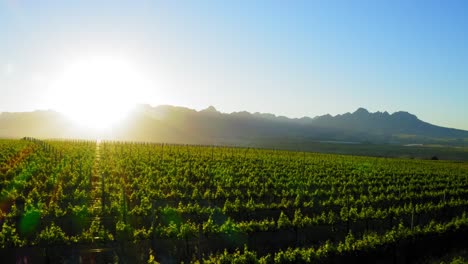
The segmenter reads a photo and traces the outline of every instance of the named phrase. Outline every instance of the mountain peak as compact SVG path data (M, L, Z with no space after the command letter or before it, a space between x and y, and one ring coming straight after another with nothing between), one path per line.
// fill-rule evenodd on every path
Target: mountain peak
M369 111L366 109L361 107L357 109L353 114L361 115L364 114L369 114Z
M400 111L393 113L392 116L400 119L414 120L418 120L417 116L414 115L408 112L404 111Z
M200 112L204 112L207 113L205 112L212 113L219 113L219 111L213 106L209 106L209 107L200 111Z

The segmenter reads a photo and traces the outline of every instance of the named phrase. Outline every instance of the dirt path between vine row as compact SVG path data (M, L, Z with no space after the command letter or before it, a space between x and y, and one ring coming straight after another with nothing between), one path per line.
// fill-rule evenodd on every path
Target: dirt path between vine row
M101 140L96 140L95 158L92 170L91 186L91 190L90 197L91 195L90 204L90 209L94 212L95 216L95 220L100 220L99 216L102 211L102 199L101 201L102 195L101 191L102 185L102 175L100 171L99 165L101 156L100 155Z

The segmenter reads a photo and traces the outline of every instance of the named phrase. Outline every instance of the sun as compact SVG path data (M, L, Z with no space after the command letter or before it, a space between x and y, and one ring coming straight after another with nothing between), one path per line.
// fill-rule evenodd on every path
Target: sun
M94 56L76 60L66 65L54 84L50 96L51 103L54 109L62 113L77 124L85 128L99 131L108 130L114 125L124 118L133 107L144 99L150 86L148 81L138 69L136 66L121 58L110 56Z

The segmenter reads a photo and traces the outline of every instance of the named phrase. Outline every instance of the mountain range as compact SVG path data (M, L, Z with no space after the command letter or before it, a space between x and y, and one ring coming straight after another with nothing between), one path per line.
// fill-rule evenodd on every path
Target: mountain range
M221 113L211 106L206 109L199 111L183 107L164 105L153 107L149 105L139 105L126 117L112 128L111 132L98 134L78 127L61 114L54 111L42 111L0 114L0 137L12 137L16 138L27 136L42 138L106 138L120 140L161 142L186 144L233 145L245 146L272 147L283 144L300 145L306 142L330 142L346 144L372 143L377 144L397 144L401 145L410 144L432 144L464 146L468 145L468 131L437 126L418 119L415 115L401 111L390 114L386 112L378 112L372 113L361 107L354 112L335 116L327 115L314 117L292 118L265 113L253 113L245 112Z

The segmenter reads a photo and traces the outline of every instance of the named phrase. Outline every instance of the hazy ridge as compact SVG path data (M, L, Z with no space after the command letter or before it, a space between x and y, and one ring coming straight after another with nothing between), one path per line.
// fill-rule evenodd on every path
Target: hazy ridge
M430 124L419 119L415 115L402 111L393 113L383 112L370 113L365 108L359 108L354 112L335 116L327 115L314 117L292 118L265 113L251 113L247 112L221 113L211 106L204 110L198 111L189 108L166 105L153 107L148 105L139 105L125 118L108 132L99 133L81 128L66 119L62 114L52 111L42 111L15 113L0 113L0 137L10 137L17 138L25 136L32 136L42 138L104 138L122 140L165 142L175 143L206 144L260 145L264 143L271 147L275 142L292 141L298 144L307 141L329 141L347 143L409 144L434 144L464 146L468 145L468 131L442 127Z

